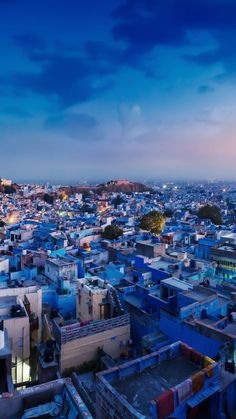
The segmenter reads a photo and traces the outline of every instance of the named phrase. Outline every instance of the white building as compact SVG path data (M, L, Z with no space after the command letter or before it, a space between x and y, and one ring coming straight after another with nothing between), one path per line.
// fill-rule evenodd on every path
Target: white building
M0 257L0 273L9 273L9 257L5 256L1 256L3 257Z
M30 368L29 363L30 351L31 347L40 342L41 338L42 324L41 320L42 314L42 289L35 285L27 287L3 288L0 289L0 321L3 322L3 327L7 329L13 358L13 369L12 373L14 382L20 382L29 380Z
M55 259L50 259L46 260L45 265L45 275L55 283L56 283L59 277L70 280L76 280L78 276L77 273L78 268L77 267L77 263L63 258L53 258Z

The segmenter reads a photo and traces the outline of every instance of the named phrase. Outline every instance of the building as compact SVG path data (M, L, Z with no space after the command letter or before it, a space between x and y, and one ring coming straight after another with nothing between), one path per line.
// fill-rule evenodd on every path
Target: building
M99 350L102 350L115 359L119 358L122 353L126 353L130 340L130 322L128 313L123 315L105 320L99 320L87 322L77 322L60 326L55 320L53 326L53 335L56 340L59 350L60 356L59 363L61 372L81 366L84 363L98 360Z
M235 277L236 277L236 246L234 245L226 244L222 244L212 248L211 254L212 252L212 258L216 263L216 273L226 279L231 279Z
M13 382L18 383L28 381L30 377L30 350L41 340L42 326L41 318L42 314L42 292L41 288L35 285L25 287L3 288L0 289L0 320L3 326L7 331L9 339L9 343L12 354L12 359L13 363L12 372Z
M0 257L0 274L3 273L8 273L9 271L9 257L5 256Z
M92 417L83 401L77 392L71 380L69 379L59 379L47 383L23 389L14 393L5 392L0 399L0 410L1 418L10 419L27 419L52 417L74 419L92 419Z
M205 237L198 240L198 244L195 248L195 253L196 257L208 260L211 260L212 258L212 248L216 246L218 242L216 239L209 237Z
M12 351L12 359L13 363L12 374L14 383L24 382L29 380L30 374L29 358L30 356L30 324L27 312L20 298L16 296L9 297L0 297L0 320L7 331L9 338L10 347Z
M62 278L70 280L76 280L78 275L77 274L78 269L77 268L77 264L74 260L70 260L66 258L56 257L58 258L51 258L45 261L45 274L52 282L56 283L58 279L58 278Z
M25 281L21 286L13 286L6 288L0 288L0 297L4 302L4 298L16 298L24 307L29 318L30 327L31 335L31 346L33 346L39 342L41 338L42 332L42 289L39 285L34 282L30 281L29 282Z
M214 361L181 342L177 342L158 351L97 374L97 386L96 409L98 418L142 419L149 418L161 419L173 417L177 419L183 419L188 418L201 419L205 418L212 419L220 418L220 411L218 411L218 391L220 387L219 370L219 365Z
M165 254L166 247L165 243L160 243L154 242L151 240L145 240L141 241L137 241L136 246L136 251L137 255L142 255L149 258L154 258Z
M77 317L82 321L93 321L111 318L123 314L123 310L120 303L117 293L116 289L104 280L94 276L90 278L79 279L77 283Z
M1 399L2 394L8 392L10 393L14 391L14 390L11 373L12 361L11 351L8 336L7 331L5 328L4 330L0 329L0 397Z

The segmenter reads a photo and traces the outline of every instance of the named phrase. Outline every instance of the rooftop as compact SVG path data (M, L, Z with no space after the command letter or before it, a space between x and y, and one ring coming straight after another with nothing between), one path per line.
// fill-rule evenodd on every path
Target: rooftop
M60 267L61 266L74 264L75 262L73 260L69 260L61 258L56 258L54 259L48 259L47 262L51 263Z
M159 257L154 259L153 261L149 266L154 269L163 270L167 271L168 272L170 268L172 269L176 264L176 266L178 265L178 261L170 258L171 259L164 259L163 257Z
M94 276L90 278L82 278L78 280L78 284L79 288L83 288L90 291L94 294L99 294L103 293L106 294L107 292L106 282L98 277Z
M215 295L216 298L217 296L217 294L213 292L200 287L196 287L191 290L185 293L185 295L194 300L199 302L209 298Z
M9 399L0 399L0 407L1 417L16 419L21 419L22 417L31 418L43 417L48 418L52 416L64 418L62 417L74 418L78 417L82 418L93 419L79 395L76 391L70 379L59 379L48 383L27 388L14 393L14 395ZM67 412L65 417L64 412Z
M232 322L234 323L228 323L228 324L225 328L224 326L223 332L225 332L227 334L234 335L232 336L236 337L236 323Z
M176 288L178 288L184 291L187 291L193 288L192 287L190 284L179 279L174 277L170 277L172 278L168 278L161 281L161 284L163 284L175 287Z
M11 311L11 310L13 306L17 307L19 304L17 300L17 298L15 295L14 297L4 296L5 297L0 297L0 320L4 320L9 319L14 317L16 318L20 317L24 317L26 316L26 312L23 306L21 304L19 308L19 309L14 311L14 315Z
M219 250L230 252L235 252L235 249L230 246L223 245L225 246L218 247L218 251Z
M149 418L149 403L167 389L180 383L200 369L193 363L183 356L181 355L162 362L158 365L148 368L141 372L127 377L118 381L113 382L112 385L132 406L142 414Z

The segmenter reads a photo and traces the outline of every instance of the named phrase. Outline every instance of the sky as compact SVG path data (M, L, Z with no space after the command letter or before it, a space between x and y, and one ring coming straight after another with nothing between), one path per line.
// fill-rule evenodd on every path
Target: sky
M169 180L225 179L236 180L235 162L236 158L236 0L0 0L0 177L7 177L18 181L41 180L75 182L128 178L134 180L164 179Z

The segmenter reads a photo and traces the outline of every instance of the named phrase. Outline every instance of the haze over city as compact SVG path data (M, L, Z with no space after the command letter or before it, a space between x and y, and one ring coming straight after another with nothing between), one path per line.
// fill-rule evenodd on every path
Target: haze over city
M19 180L39 180L64 181L108 179L115 178L148 179L154 178L183 179L235 179L235 116L236 110L235 91L236 61L234 50L236 31L235 21L236 3L232 0L135 0L104 0L100 2L72 0L0 0L0 20L1 34L0 45L1 61L0 84L0 154L2 175Z
M0 419L236 419L236 62L236 0L0 0L0 356Z

